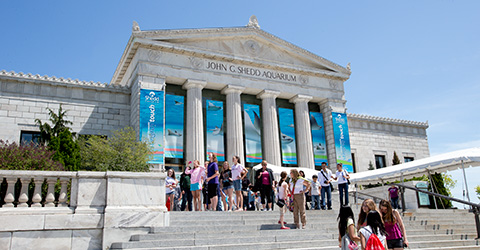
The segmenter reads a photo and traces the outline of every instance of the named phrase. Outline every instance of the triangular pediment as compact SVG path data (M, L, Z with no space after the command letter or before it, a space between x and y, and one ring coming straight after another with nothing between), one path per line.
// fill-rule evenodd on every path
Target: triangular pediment
M150 40L182 46L229 55L235 58L273 62L289 65L304 67L341 73L347 73L347 69L296 46L288 42L259 29L248 27L240 27L238 28L200 29L182 30L142 31L135 35Z
M333 74L342 78L348 79L350 74L350 70L288 42L258 28L250 27L238 27L234 28L185 29L177 30L161 30L143 31L137 30L133 32L125 53L128 53L128 47L134 41L141 43L148 43L149 46L170 47L178 51L184 50L199 55L221 57L231 61L235 60L260 64L274 65L276 67L284 67L301 71L317 72L329 74ZM122 58L132 57L124 54ZM118 74L119 67L116 72Z

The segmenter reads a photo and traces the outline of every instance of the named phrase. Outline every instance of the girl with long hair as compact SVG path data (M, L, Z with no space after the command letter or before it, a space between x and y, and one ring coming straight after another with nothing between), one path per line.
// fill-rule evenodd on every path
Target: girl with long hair
M186 174L190 174L191 176L191 183L190 188L193 196L194 210L197 211L201 211L201 194L204 177L205 167L202 166L198 160L194 160L193 163L193 169L191 169L188 165L185 172ZM188 163L191 164L191 162Z
M382 216L387 234L387 237L386 237L388 249L397 250L404 249L404 244L408 247L408 242L405 229L402 218L397 210L393 210L390 201L386 200L382 200L379 204L379 208Z
M366 199L362 204L361 210L360 211L359 218L357 224L357 230L358 230L362 227L366 226L366 222L367 216L370 211L377 211L377 209L374 201L370 199Z
M239 156L233 156L232 176L234 189L235 190L237 206L237 211L239 211L243 210L243 202L242 185L242 181L246 175L247 175L248 171L242 164L241 166L241 161Z
M369 239L372 234L375 234L379 239L384 247L385 249L386 245L386 231L381 217L379 212L375 210L371 211L367 214L367 225L359 230L360 238L361 245L362 249L365 249Z
M221 172L220 177L222 188L222 200L224 207L224 211L229 211L233 210L233 186L232 171L228 162L226 160L223 164L222 169L222 174ZM227 205L227 195L228 197L228 208Z
M169 198L170 200L170 205L169 203L170 210L173 210L174 198L175 190L177 183L174 170L173 169L169 169L167 173L167 176L165 182L166 192L166 200L167 202Z
M360 242L360 238L358 237L354 222L354 215L352 210L350 206L345 205L340 208L339 214L337 218L338 223L339 235L338 239L339 241L339 245L342 250L349 249L349 245L356 245L355 241L356 242ZM353 243L349 242L353 241Z
M290 169L290 185L291 195L293 195L293 203L294 209L293 213L294 217L294 222L299 230L301 228L306 229L306 222L307 224L305 209L305 204L304 185L307 191L310 187L309 181L299 176L299 172L295 169ZM299 216L301 221L302 225L300 228L299 220Z
M283 171L282 171L280 175L280 180L277 187L278 191L278 198L279 200L283 200L285 201L285 205L284 206L279 208L280 212L280 215L279 222L281 226L281 229L289 229L291 228L285 226L284 217L285 212L287 211L288 203L286 196L287 198L289 193L288 186L288 185L286 181L287 176L287 172Z

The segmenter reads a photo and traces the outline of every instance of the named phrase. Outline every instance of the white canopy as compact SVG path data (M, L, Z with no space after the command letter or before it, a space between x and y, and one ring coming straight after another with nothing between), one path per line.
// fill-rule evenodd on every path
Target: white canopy
M406 163L384 168L368 171L352 174L350 180L352 183L363 184L375 184L381 182L400 180L402 177L407 178L420 177L429 172L433 174L461 168L463 163L465 167L472 166L480 166L480 148L471 148L469 149L455 151L434 156L413 161Z

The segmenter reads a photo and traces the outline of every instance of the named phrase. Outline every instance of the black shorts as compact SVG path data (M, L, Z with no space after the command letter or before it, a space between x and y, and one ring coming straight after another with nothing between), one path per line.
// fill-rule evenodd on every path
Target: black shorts
M403 240L404 239L401 238L397 239L387 240L387 245L389 249L398 248L402 248L402 249L404 248L403 244Z
M217 196L217 192L218 184L214 184L208 183L208 196L210 199L216 196Z

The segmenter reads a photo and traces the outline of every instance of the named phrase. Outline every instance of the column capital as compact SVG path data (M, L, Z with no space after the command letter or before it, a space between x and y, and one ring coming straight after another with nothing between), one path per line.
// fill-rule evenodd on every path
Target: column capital
M206 86L207 82L202 80L187 79L183 85L183 89L189 90L187 89L197 88L202 89Z
M227 85L221 90L221 94L225 94L224 95L232 93L237 93L241 94L245 88L245 87L240 86L236 85Z
M277 96L281 93L279 91L269 90L266 89L264 90L257 95L257 98L263 99L268 98L274 98L279 97Z
M313 97L312 96L297 94L297 95L293 97L288 101L291 103L296 103L294 104L302 102L308 103Z

